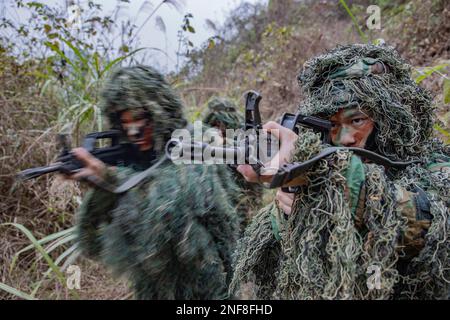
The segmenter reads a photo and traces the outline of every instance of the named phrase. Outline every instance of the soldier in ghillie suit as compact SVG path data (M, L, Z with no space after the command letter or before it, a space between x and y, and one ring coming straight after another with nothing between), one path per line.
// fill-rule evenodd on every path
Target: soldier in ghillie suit
M248 228L238 246L234 275L230 289L234 295L266 299L274 298L289 299L448 299L450 290L450 248L449 233L450 159L448 147L432 137L432 129L434 108L429 93L415 84L410 75L411 69L391 46L349 45L340 47L307 61L298 79L306 97L298 109L301 113L329 119L333 124L330 134L332 144L347 147L362 147L376 152L394 161L419 161L400 170L368 162L347 150L340 151L319 161L300 177L290 214L286 215L275 205L268 206L259 212ZM266 128L278 128L282 149L284 143L290 143L291 161L304 161L319 153L326 145L317 134L305 129L298 134L271 122ZM251 180L249 168L243 167L239 170Z
M231 277L231 258L238 232L238 225L235 211L226 194L234 182L224 166L176 165L164 159L164 147L174 130L185 128L187 123L182 114L182 103L161 75L150 67L136 66L117 70L105 85L102 94L102 110L107 116L112 128L122 130L124 138L138 148L141 160L132 166L112 168L106 166L83 149L74 149L74 154L87 166L72 178L95 177L94 181L100 181L100 185L118 186L130 177L158 163L153 175L125 193L118 194L94 186L86 195L77 216L77 234L79 246L84 254L107 265L118 275L125 275L130 279L137 299L226 299L229 281Z
M234 102L229 99L215 96L210 99L207 104L207 112L202 121L209 126L218 130L223 140L223 144L233 146L233 141L228 141L226 138L226 130L231 129L236 130L243 129L244 125L244 119L238 111ZM234 179L239 188L240 192L234 195L233 200L237 209L241 222L242 229L244 229L251 219L253 213L257 211L260 206L263 193L264 190L261 185L247 182L241 174L236 171L236 166L233 165L229 167L232 173Z

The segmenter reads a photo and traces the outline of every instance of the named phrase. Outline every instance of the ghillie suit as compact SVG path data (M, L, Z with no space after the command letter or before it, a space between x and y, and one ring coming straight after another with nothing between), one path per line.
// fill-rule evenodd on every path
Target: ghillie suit
M77 232L80 249L89 257L99 260L111 268L116 275L127 275L133 286L137 299L226 299L228 284L231 278L231 258L238 232L236 214L227 196L226 185L228 189L234 183L226 168L220 166L176 165L166 160L157 169L157 173L139 185L122 194L117 194L95 187L85 196L77 217ZM121 128L119 113L125 110L135 111L145 109L148 113L153 125L153 151L155 155L154 163L164 155L165 142L170 139L172 131L186 127L186 120L182 117L182 103L161 75L150 67L138 66L120 69L114 73L102 92L102 107L113 128ZM118 185L140 170L129 167L107 168L103 178L111 185Z
M230 291L237 296L267 299L273 298L290 299L448 299L450 290L450 249L449 232L450 160L449 149L431 137L434 110L430 95L410 78L410 68L391 47L368 45L350 45L340 47L307 61L298 79L307 97L299 108L302 113L324 117L332 115L341 108L356 107L369 114L377 126L366 147L395 160L421 160L403 170L394 170L371 163L365 163L357 156L348 151L341 151L319 162L305 173L307 183L296 192L292 213L288 216L281 214L276 205L268 206L255 217L238 246L234 275ZM318 135L304 129L299 135L293 161L305 161L318 153L324 146Z
M244 125L244 119L238 111L234 102L226 98L218 97L212 97L207 104L208 111L203 118L203 123L204 123L211 127L216 128L221 132L222 137L226 137L226 129L235 129L233 130L243 129ZM234 203L237 209L242 229L243 231L251 219L253 213L257 211L260 207L262 195L264 190L261 185L247 182L240 173L236 171L236 166L235 165L229 167L235 182L238 186L240 191L236 196L232 197ZM224 140L224 143L233 146L233 141Z

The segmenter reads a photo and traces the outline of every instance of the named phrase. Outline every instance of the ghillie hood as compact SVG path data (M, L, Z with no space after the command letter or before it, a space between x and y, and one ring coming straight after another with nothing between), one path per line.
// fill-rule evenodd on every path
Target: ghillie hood
M376 133L374 150L389 157L393 160L409 160L419 158L430 151L429 143L432 132L433 114L434 109L431 96L426 90L418 86L410 76L411 68L392 47L381 45L372 45L355 44L338 47L326 53L308 60L298 78L299 83L307 97L300 107L300 111L305 114L314 115L330 116L342 108L357 107L366 112L376 122Z
M163 153L165 144L171 137L172 132L176 129L180 129L185 127L187 123L183 115L182 108L182 102L161 74L151 67L139 65L137 66L121 68L115 71L105 85L102 91L100 105L104 114L106 114L113 129L120 129L120 112L131 109L143 108L148 111L153 122L154 151L159 154Z
M217 125L217 123L221 123L228 129L237 129L243 127L243 120L241 115L237 111L236 106L233 101L225 98L217 97L213 97L208 101L207 106L208 110L203 122L213 127Z

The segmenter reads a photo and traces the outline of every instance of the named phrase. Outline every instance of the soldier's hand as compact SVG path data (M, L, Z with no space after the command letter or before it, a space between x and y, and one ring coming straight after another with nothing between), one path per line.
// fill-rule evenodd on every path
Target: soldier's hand
M86 149L82 148L76 148L71 151L77 159L83 163L84 167L80 169L81 170L76 173L66 177L69 179L74 180L81 180L85 178L90 177L97 180L103 180L103 174L105 171L106 167L105 163L91 155Z
M268 133L272 133L280 142L280 150L268 163L264 164L264 167L260 176L256 173L250 165L239 165L237 169L244 177L249 182L270 182L280 166L290 161L291 155L295 148L295 143L298 137L292 130L288 129L273 121L271 121L263 125L263 129L267 130Z
M290 214L292 210L292 207L294 199L294 193L288 193L284 192L279 189L276 194L275 198L277 202L279 208L286 214Z

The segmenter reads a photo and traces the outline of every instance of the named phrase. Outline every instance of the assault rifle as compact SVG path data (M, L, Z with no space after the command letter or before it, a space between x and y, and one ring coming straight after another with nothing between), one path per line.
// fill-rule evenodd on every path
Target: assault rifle
M113 166L121 165L126 166L135 162L136 156L135 147L130 143L119 143L122 133L118 130L111 130L102 132L94 132L85 136L82 146L95 157L107 164ZM18 178L24 180L32 179L48 173L57 172L69 175L76 173L84 166L71 152L70 146L65 135L59 135L59 142L62 147L62 151L54 163L47 166L27 169L18 173ZM109 139L110 144L104 147L98 147L101 143L102 140L107 143Z
M245 137L244 144L240 146L228 147L222 147L212 146L206 143L200 142L185 142L175 139L169 141L166 145L166 154L172 161L181 158L194 160L200 158L205 152L213 158L217 155L223 159L243 159L245 164L251 164L256 172L259 174L267 159L262 159L258 148L261 137L259 132L262 127L261 118L259 110L259 104L262 98L260 94L254 91L250 91L246 94L245 115L245 120L244 129L254 131L251 135ZM377 153L366 149L353 147L335 147L332 146L323 148L319 154L308 160L301 163L297 162L285 164L278 169L271 182L268 188L277 188L282 187L285 192L294 192L293 188L283 188L283 186L294 180L320 160L340 150L348 150L375 163L390 167L403 168L417 161L403 162L399 162L393 161ZM298 134L300 126L307 127L320 134L324 144L330 144L330 138L329 134L332 124L330 121L316 117L304 115L300 113L285 113L282 117L280 124ZM265 139L268 139L267 146L270 146L270 136L266 136ZM268 158L270 158L270 148L267 153ZM252 142L256 142L256 147Z

